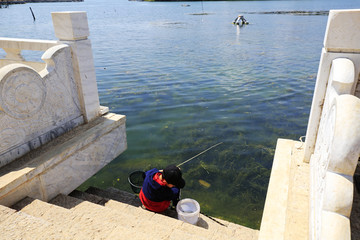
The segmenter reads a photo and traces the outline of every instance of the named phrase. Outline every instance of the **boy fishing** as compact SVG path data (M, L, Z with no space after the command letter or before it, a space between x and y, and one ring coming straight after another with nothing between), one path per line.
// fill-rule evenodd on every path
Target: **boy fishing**
M149 210L155 212L162 212L169 208L172 200L173 206L177 206L176 205L180 199L180 189L185 186L185 181L182 177L182 172L176 165L170 165L163 169L164 170L159 170L155 168L145 172L145 177L142 188L140 192L139 197L144 207Z

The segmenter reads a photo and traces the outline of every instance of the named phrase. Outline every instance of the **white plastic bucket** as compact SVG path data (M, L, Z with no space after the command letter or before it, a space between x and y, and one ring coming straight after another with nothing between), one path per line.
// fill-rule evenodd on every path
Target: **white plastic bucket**
M200 213L200 206L198 202L196 200L187 198L180 201L179 201L176 207L176 208L178 215L178 219L185 222L195 225L197 223Z

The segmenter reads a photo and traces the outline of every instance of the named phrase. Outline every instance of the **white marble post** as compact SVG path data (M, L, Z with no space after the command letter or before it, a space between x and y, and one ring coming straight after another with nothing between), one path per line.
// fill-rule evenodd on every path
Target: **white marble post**
M81 107L86 122L88 122L100 115L100 106L93 59L91 42L88 38L89 34L89 30L86 12L53 12L52 15L53 23L56 37L61 41L71 46L72 52L74 74L76 79L79 95Z

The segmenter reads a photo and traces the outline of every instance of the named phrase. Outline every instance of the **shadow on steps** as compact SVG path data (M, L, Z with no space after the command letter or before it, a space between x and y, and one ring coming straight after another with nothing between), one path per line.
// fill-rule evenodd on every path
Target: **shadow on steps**
M206 239L221 240L225 239L232 240L238 239L251 240L258 239L259 232L233 223L201 214L198 222L195 226L176 219L176 211L169 210L163 214L159 214L145 210L140 207L141 203L137 195L112 188L104 190L91 187L86 192L74 191L69 195L60 194L47 203L40 200L27 197L11 207L17 210L21 213L30 215L40 221L45 221L48 225L49 231L45 234L51 234L56 237L50 239L105 239L109 240L120 239L176 239L180 236L184 239ZM26 229L19 229L22 233L29 231ZM152 224L155 222L161 222L165 224ZM43 235L42 230L37 231Z
M141 207L142 205L138 195L134 194L111 187L107 188L106 190L94 187L90 187L84 192L80 192L82 191L75 190L68 195L70 196L97 204L104 206L110 199L126 204L136 207ZM167 209L167 210L159 214L178 219L177 213L175 209Z
M90 187L84 192L80 192L82 191L75 190L69 194L69 196L88 201L93 203L98 204L105 206L105 205L110 199L126 204L136 207L143 206L137 194L135 194L120 190L116 188L110 187L106 189L106 190L94 187ZM173 218L178 219L178 215L175 209L168 209L161 213L156 213L163 215ZM208 229L209 227L208 223L203 219L204 215L198 219L196 226ZM144 210L144 211L152 212L148 210Z

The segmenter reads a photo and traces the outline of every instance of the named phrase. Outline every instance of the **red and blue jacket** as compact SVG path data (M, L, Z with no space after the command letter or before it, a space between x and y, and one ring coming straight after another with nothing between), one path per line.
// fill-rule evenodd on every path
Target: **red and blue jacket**
M140 192L139 197L143 205L148 209L155 212L161 212L166 210L170 205L171 201L178 203L177 202L179 198L180 189L176 187L170 188L166 186L166 184L161 181L159 177L162 173L158 169L154 168L154 169L150 170L145 173L145 177L142 188Z

